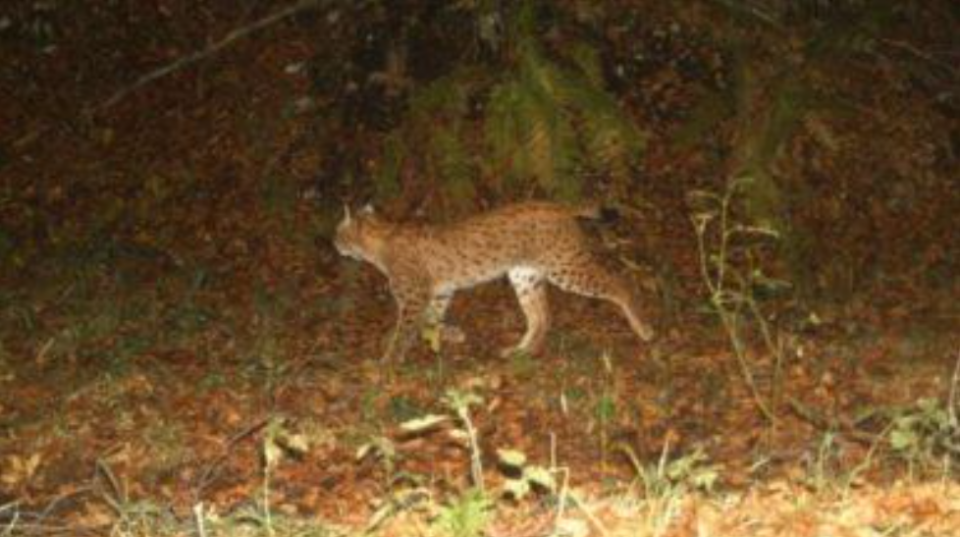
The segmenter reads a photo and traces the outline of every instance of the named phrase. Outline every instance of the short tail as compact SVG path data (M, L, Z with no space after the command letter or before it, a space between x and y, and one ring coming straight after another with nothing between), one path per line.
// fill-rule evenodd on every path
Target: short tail
M612 223L619 219L620 213L616 208L601 204L587 204L574 208L574 215L579 218L597 220L603 223Z

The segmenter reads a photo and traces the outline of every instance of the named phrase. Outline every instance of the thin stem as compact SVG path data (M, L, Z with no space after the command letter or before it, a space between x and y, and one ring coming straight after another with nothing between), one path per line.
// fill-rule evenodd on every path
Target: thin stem
M140 77L130 85L119 90L103 103L95 107L92 111L96 112L110 108L136 90L152 82L199 61L222 50L241 38L286 19L304 10L315 9L319 7L319 0L300 0L299 2L247 25L233 30L223 38L210 44L202 49L182 57L173 62L145 74Z
M481 456L481 449L477 437L477 433L470 418L468 409L466 405L457 409L457 414L467 430L471 451L471 474L475 485L481 494L485 494L485 488L483 480L483 474Z
M957 387L960 382L960 349L958 349L957 356L951 382L950 392L948 398L948 412L950 424L955 428L960 426L960 421L958 421L956 395L957 397Z

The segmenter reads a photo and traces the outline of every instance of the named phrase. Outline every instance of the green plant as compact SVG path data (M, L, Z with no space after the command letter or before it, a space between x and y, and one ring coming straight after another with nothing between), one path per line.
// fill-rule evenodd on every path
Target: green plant
M437 517L430 526L433 530L446 537L479 537L491 519L494 505L493 500L482 491L476 488L471 488L450 503L440 507Z
M190 451L184 440L183 427L181 423L169 421L163 422L159 421L142 429L140 435L140 441L149 451L152 455L150 462L149 474L154 477L173 470L189 459Z
M278 512L273 514L270 528L265 527L262 520L262 515L256 507L246 506L228 514L220 514L213 507L209 508L202 503L197 503L193 509L193 534L183 529L175 535L195 534L202 536L288 537L344 537L355 534L311 517L299 517ZM143 536L148 537L150 533Z
M570 200L579 199L584 189L583 170L596 170L626 184L631 167L644 147L644 135L623 112L614 96L604 88L599 52L582 40L566 39L560 47L543 43L543 25L558 24L560 7L544 2L528 0L515 3L460 3L456 9L477 21L477 28L501 27L502 32L479 31L477 38L494 54L457 62L457 67L426 83L413 84L401 122L385 139L373 186L378 195L392 196L405 179L404 170L417 170L418 181L432 182L444 201L457 208L475 200L478 180L498 195L515 195L536 189L551 197Z
M775 328L761 309L755 295L757 289L776 291L788 287L788 283L766 276L758 262L760 245L757 241L777 239L779 235L772 229L747 225L737 222L732 214L732 206L736 195L753 180L747 176L730 180L722 196L703 191L691 192L692 201L700 206L691 218L697 238L700 274L709 294L709 303L718 316L733 350L744 379L759 410L772 425L777 421L774 411L781 397L781 377L786 355L785 340ZM745 326L750 319L754 322L760 333L765 350L774 357L774 369L769 402L761 393L752 368L749 363Z
M254 290L253 301L256 314L254 330L247 345L247 374L252 378L262 382L263 390L266 398L271 401L275 391L294 371L283 345L283 321L293 306L293 301L287 288L282 288L273 293L263 284L258 284Z
M443 385L445 372L444 365L444 346L448 343L461 343L465 341L466 336L458 326L445 322L442 318L441 312L436 309L436 304L431 304L425 314L425 321L421 328L420 335L434 355L436 363L435 369L430 376L435 380L434 384L439 387Z
M753 225L775 230L780 238L777 245L793 280L803 292L815 284L814 254L831 248L800 221L791 217L797 207L817 202L802 169L789 158L791 142L804 132L830 153L837 153L842 139L822 127L824 114L832 113L831 119L867 110L854 102L856 98L846 94L854 85L841 82L828 87L822 84L823 77L836 77L839 66L849 67L876 60L877 48L901 16L910 17L899 3L886 1L859 4L854 2L796 3L788 9L784 3L761 4L740 0L712 0L709 4L714 13L707 31L726 61L725 83L706 93L681 132L680 142L708 139L709 133L732 127L731 163L735 175L749 175L754 179L743 191L745 217ZM910 71L927 67L911 66Z
M452 413L428 414L402 422L399 427L408 437L431 434L443 429L456 441L465 441L470 454L471 488L451 504L439 508L441 521L434 525L451 535L476 535L485 522L482 517L492 506L492 500L488 499L483 475L482 454L477 431L470 413L470 408L481 403L482 399L475 393L449 389L440 402ZM421 506L425 503L428 508L435 506L432 496L423 486L424 479L419 476L396 470L402 457L401 450L393 440L378 434L360 447L357 452L357 459L375 458L382 464L386 475L385 492L386 498L368 522L368 531L373 531L398 512Z
M876 455L893 427L891 423L880 433L874 437L866 454L860 462L851 468L844 467L841 461L843 454L841 444L836 441L837 437L843 433L831 429L826 431L818 445L816 456L809 459L805 479L815 492L819 494L830 491L839 492L840 496L844 498L848 497L855 484L859 482L863 474L873 465Z
M118 478L106 461L99 460L96 467L98 480L96 489L100 498L110 507L115 516L110 529L110 534L124 537L147 536L172 536L181 534L183 527L170 510L149 500L135 500L130 497L126 487Z
M10 537L14 535L20 522L21 514L19 506L15 501L0 505L0 537Z
M827 430L822 437L815 456L808 459L808 467L806 473L806 478L813 490L819 493L829 489L837 480L837 461L840 449L836 441L836 432Z
M940 466L947 475L956 459L960 459L960 428L955 411L950 409L945 403L933 398L922 398L913 405L897 409L893 413L889 438L889 445L893 452L907 462L911 475L917 466Z
M649 498L679 496L695 490L711 492L720 476L721 466L717 464L710 464L707 456L700 447L690 453L673 459L670 458L669 441L664 444L659 460L655 464L643 465L630 448L620 445L620 450L628 457L637 475L637 479L642 486L644 497Z
M690 493L696 491L711 492L720 476L721 466L709 463L706 454L699 448L688 454L673 459L669 458L669 441L665 441L661 456L657 464L643 465L628 446L619 446L621 451L628 457L637 475L635 482L640 484L643 496L644 508L648 513L650 534L659 536L665 534L671 523L678 515L683 498Z
M482 453L476 428L470 415L470 407L481 404L483 399L475 393L456 390L449 390L442 402L454 412L463 428L462 433L466 438L469 446L471 457L471 476L473 485L481 494L485 493L482 462Z
M399 459L399 455L395 443L387 437L380 435L375 435L365 442L357 449L355 458L358 462L369 458L379 462L383 470L385 477L385 489L389 489L395 482L397 464Z
M262 468L261 497L259 502L259 512L264 527L268 535L275 534L273 523L273 513L271 507L271 493L272 475L282 456L283 451L278 439L283 430L283 424L281 420L271 419L266 426L261 446Z
M597 400L595 412L598 425L601 459L601 465L605 470L607 463L610 424L616 419L618 396L612 358L608 353L604 352L601 356L603 374L601 391Z
M507 471L505 476L504 493L517 500L522 500L531 492L538 488L552 493L556 492L557 486L555 478L556 469L529 464L525 453L513 450L498 450L497 455L501 464Z

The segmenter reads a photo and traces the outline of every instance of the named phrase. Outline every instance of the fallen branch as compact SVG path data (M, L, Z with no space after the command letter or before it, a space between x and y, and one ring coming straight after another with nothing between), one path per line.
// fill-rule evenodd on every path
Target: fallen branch
M92 108L89 112L101 112L113 106L135 91L146 85L214 54L227 47L240 39L292 16L300 12L318 8L321 0L299 0L296 4L260 19L246 26L233 30L223 38L194 53L182 57L171 63L147 73L140 77L130 85L120 89L104 102Z

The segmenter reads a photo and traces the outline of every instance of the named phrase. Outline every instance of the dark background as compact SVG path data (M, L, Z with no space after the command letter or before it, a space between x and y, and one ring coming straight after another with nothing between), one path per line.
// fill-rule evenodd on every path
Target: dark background
M546 433L558 433L562 454L587 482L630 474L630 465L610 447L626 444L644 460L656 460L666 438L680 451L703 445L712 459L727 463L726 486L793 472L820 445L825 430L840 431L837 468L874 456L858 434L880 435L890 421L856 421L866 410L910 409L919 397L944 398L957 355L959 134L957 2L720 0L712 1L333 1L303 2L194 0L86 2L6 0L0 7L0 425L0 459L5 460L0 499L35 506L103 480L102 459L133 491L183 511L198 497L227 508L243 503L259 483L264 420L283 414L322 439L304 462L281 470L291 508L332 513L383 495L383 468L354 461L357 442L437 407L443 388L475 381L497 405L477 416L489 446L514 445L547 458ZM553 295L558 327L546 356L518 363L500 360L493 351L519 335L523 321L506 287L491 285L457 299L451 316L466 328L468 343L439 359L421 348L393 384L379 386L376 360L394 316L386 281L370 267L339 259L329 242L344 205L374 201L388 218L440 224L515 200L600 201L620 209L621 218L603 238L643 288L664 338L651 348L640 347L610 308L583 299ZM433 475L441 492L460 488L450 473L466 477L463 454L438 448L404 460L406 470ZM726 193L736 237L721 260L717 199ZM905 470L893 447L873 476L881 482ZM89 491L57 508L91 522ZM710 287L720 262L731 271L720 296ZM573 416L556 408L560 394L572 401ZM936 439L929 454L953 453ZM754 473L759 452L773 462ZM226 456L209 440L230 441Z

